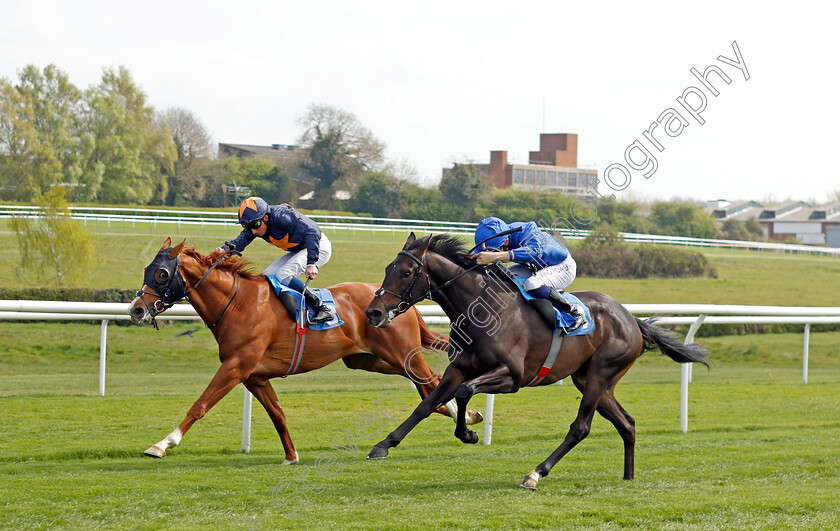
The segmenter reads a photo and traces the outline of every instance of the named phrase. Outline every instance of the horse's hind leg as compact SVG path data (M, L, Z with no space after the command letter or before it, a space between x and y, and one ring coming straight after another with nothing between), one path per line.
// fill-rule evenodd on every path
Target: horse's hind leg
M590 373L587 378L577 416L560 446L544 461L528 474L519 485L524 488L536 489L540 478L547 476L555 464L589 434L593 417L599 402L604 393L610 386L611 382L601 375L592 373L598 371L592 371L590 366Z
M285 451L285 459L283 465L297 464L299 458L288 430L286 419L276 394L269 380L265 378L257 378L251 377L243 383L248 389L258 400L262 405L270 417L281 440Z
M616 399L614 395L614 386L605 392L598 404L597 409L598 413L613 424L624 442L624 479L629 480L633 479L634 473L635 421L631 415L625 411ZM576 373L571 377L575 385L582 393L584 388L585 378L582 374Z

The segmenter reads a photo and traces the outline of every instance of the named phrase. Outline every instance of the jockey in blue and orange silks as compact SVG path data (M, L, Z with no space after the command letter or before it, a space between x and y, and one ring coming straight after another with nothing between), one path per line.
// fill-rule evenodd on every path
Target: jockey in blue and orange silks
M325 264L331 257L331 243L316 222L287 204L269 205L260 197L249 197L242 202L239 209L239 221L243 228L239 236L216 249L216 251L232 250L240 252L257 237L288 252L276 260L263 271L264 275L273 275L283 284L303 293L307 303L315 312L309 322L318 323L332 320L333 316L331 311L316 294L308 289L304 290L304 283L296 277L303 274L311 280L317 276L319 267Z
M515 276L526 278L524 285L525 291L534 298L547 299L559 310L570 314L576 322L568 329L567 333L586 325L585 315L575 306L570 304L563 294L563 290L571 284L576 274L576 263L567 248L550 235L540 230L535 222L514 222L509 225L499 218L489 217L479 222L475 235L475 245L483 243L475 256L476 261L480 266L500 261L509 261L517 263L509 268ZM507 230L521 228L521 230L507 235L493 237Z

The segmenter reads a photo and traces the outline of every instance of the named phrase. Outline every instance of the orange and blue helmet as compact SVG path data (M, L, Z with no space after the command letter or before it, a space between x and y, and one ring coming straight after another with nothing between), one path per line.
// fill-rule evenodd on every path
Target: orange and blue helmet
M262 198L256 197L249 197L242 202L239 208L239 223L247 228L257 228L260 226L256 222L261 222L269 210L268 205ZM252 225L257 225L253 227Z
M491 237L495 235L510 230L509 226L502 220L496 217L489 217L480 221L475 233L475 241L476 245L480 245L483 240L487 249L501 249L507 239L507 236Z

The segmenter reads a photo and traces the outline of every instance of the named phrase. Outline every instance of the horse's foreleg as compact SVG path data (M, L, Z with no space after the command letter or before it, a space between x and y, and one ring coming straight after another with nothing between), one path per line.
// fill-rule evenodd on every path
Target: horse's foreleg
M272 421L284 447L285 455L285 459L282 465L288 465L295 464L299 461L299 457L296 451L288 429L286 419L276 394L269 380L265 378L257 379L252 377L243 382L249 391L255 396L265 409Z
M164 439L146 450L144 454L151 457L160 458L164 457L167 449L177 446L180 442L183 436L196 421L201 418L222 398L234 387L241 382L241 376L242 372L237 362L231 361L222 364L206 389L190 409L185 418L176 429Z
M450 365L446 370L437 387L423 400L406 420L383 440L376 444L366 458L371 459L379 459L387 457L389 448L397 446L414 427L422 420L426 418L442 404L450 400L454 395L458 387L465 379L464 375L457 367Z
M478 439L476 432L467 429L466 416L465 414L469 400L476 394L481 392L488 393L508 393L516 391L515 384L509 369L506 365L502 365L474 379L461 384L455 394L458 412L455 431L455 436L464 443L473 444L477 443Z

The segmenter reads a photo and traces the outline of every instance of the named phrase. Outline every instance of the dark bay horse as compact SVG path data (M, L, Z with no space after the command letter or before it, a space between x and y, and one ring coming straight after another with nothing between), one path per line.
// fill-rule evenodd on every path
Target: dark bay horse
M233 257L227 258L221 253L204 256L181 243L172 248L168 237L155 259L146 269L143 287L128 309L133 321L154 324L157 314L186 297L212 332L219 346L220 367L210 383L177 428L164 439L143 452L152 457L164 457L167 449L179 444L184 434L236 385L242 383L262 404L277 430L285 451L285 464L295 464L299 458L288 430L285 416L269 379L286 375L292 365L295 334L295 323L264 276L248 272L249 261ZM310 330L306 335L303 354L294 373L298 374L321 368L341 358L348 368L409 377L409 370L422 399L428 396L436 386L439 379L418 354L420 347L447 348L448 336L431 333L417 310L394 322L394 329L382 330L368 324L363 309L374 293L376 286L362 283L342 283L330 287L343 325L323 331ZM448 404L438 412L455 416L454 405ZM470 422L480 422L481 414L469 412Z
M451 321L449 353L450 362L440 382L405 421L369 452L368 459L386 458L390 448L397 446L412 429L442 403L455 397L459 411L463 411L471 397L477 393L514 393L532 381L546 360L553 333L498 264L478 269L474 260L457 238L447 235L428 236L417 240L412 232L397 258L387 267L382 287L365 311L370 323L383 328L389 326L397 316L425 297L439 303ZM546 476L557 462L588 435L595 410L613 424L624 442L624 479L632 479L634 474L635 421L616 400L613 390L619 380L644 351L657 348L679 363L696 362L705 363L706 349L696 344L684 345L663 330L635 317L614 299L601 292L574 292L589 308L596 327L591 334L564 338L559 355L551 370L537 385L548 385L568 376L582 393L578 414L562 443L548 458L525 476L519 486L536 489L540 478ZM476 433L467 429L463 417L459 414L455 434L462 442L475 444L478 439Z

